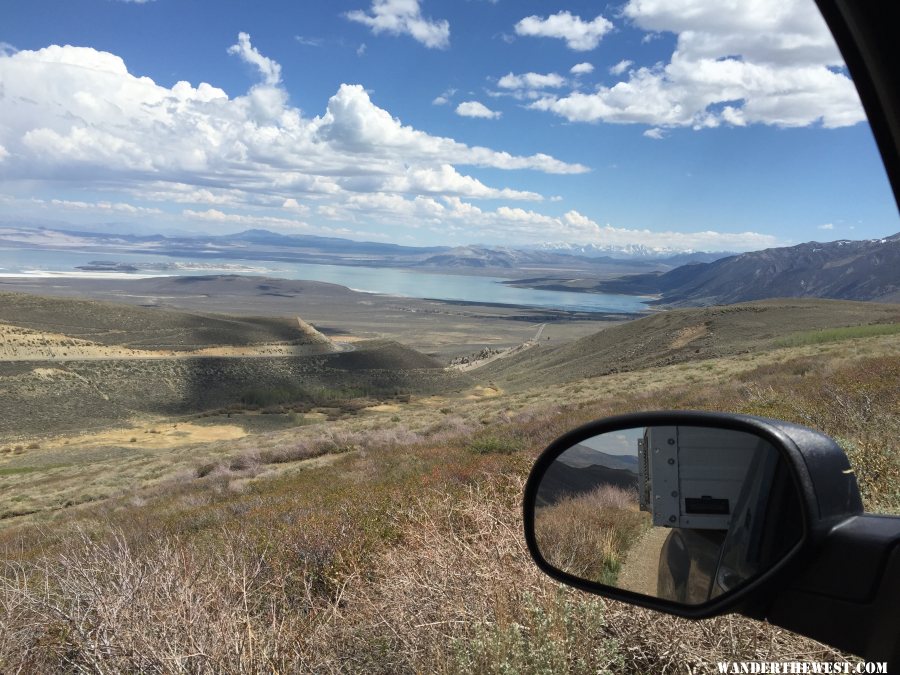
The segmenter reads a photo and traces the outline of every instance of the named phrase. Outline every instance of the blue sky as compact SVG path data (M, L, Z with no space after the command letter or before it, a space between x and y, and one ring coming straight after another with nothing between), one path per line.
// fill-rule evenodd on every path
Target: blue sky
M233 232L252 227L414 244L640 243L664 249L747 250L806 241L886 236L899 230L897 213L868 125L830 37L810 0L626 0L614 4L496 0L307 0L303 2L227 2L80 0L65 3L34 1L6 6L0 33L0 197L6 221L59 222L140 232Z

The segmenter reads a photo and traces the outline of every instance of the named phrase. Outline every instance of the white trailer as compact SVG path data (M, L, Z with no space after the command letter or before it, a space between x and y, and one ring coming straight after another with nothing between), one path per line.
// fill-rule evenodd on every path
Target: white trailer
M661 527L727 530L756 450L766 442L751 434L729 430L698 427L648 427L638 442L638 485L640 497L640 509L652 513L652 525Z

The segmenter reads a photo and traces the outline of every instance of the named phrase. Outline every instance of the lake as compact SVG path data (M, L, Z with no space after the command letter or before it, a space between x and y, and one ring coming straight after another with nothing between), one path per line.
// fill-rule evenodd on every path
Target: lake
M230 273L327 282L343 285L358 291L417 298L518 305L574 311L630 313L646 310L647 297L611 294L598 294L518 288L502 284L503 278L431 273L379 267L358 267L273 261L222 259L203 257L202 260L149 254L105 253L62 250L0 249L0 276L107 278L143 278L157 276L189 276ZM142 269L138 272L81 271L76 268L95 261L118 262L127 264L158 265L159 269Z

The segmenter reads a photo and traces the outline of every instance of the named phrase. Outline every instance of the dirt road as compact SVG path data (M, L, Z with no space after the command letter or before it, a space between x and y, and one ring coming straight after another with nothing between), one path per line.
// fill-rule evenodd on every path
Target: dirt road
M629 551L624 564L618 576L617 586L622 589L657 597L657 581L660 551L667 537L671 530L663 527L652 527L636 542Z

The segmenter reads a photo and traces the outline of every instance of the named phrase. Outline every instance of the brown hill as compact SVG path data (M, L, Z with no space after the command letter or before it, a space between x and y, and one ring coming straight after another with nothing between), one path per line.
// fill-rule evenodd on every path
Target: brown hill
M773 348L790 336L804 332L874 324L900 323L900 305L828 300L777 299L720 307L697 308L666 311L646 318L614 326L558 348L539 346L512 357L492 363L477 371L478 377L496 380L508 388L528 388L538 383L547 384L564 382L616 372L633 370Z
M53 297L18 293L0 292L0 322L34 331L62 335L103 345L114 345L136 349L192 350L212 346L243 346L278 343L309 346L309 353L327 353L335 349L331 343L299 318L240 317L218 314L138 307L111 302Z

